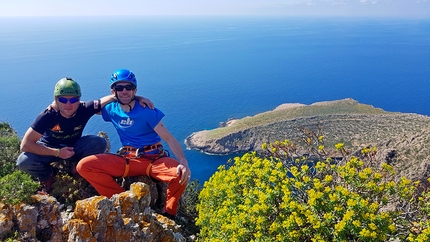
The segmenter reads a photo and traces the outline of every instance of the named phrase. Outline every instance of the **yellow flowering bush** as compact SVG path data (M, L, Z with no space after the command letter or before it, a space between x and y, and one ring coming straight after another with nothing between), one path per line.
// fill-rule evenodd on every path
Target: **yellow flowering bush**
M416 184L403 177L396 182L393 167L383 162L378 165L374 157L376 148L366 148L362 150L360 158L354 156L344 157L339 161L328 157L316 160L294 154L296 146L289 141L262 145L268 153L263 155L254 152L245 154L241 157L236 157L230 166L221 166L218 170L205 184L199 196L198 213L196 224L200 227L199 240L204 241L386 241L393 239L416 241L426 241L430 236L429 222L414 225L411 221L420 217L418 213L412 218L405 216L404 206L411 208L418 204L415 198ZM315 150L320 158L326 153L322 144L323 136L318 135ZM419 201L429 204L427 211L422 210L421 219L430 211L430 195L426 199L423 195ZM335 148L344 155L346 151L343 144L337 144ZM314 140L309 137L303 141L309 145ZM417 229L411 233L412 228Z

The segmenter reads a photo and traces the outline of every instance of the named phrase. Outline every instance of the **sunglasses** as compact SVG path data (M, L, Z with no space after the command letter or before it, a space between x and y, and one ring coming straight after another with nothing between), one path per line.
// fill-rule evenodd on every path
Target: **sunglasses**
M125 85L116 85L113 87L115 91L123 91L124 87L127 91L135 90L135 86L130 84L126 84L128 85L123 86Z
M67 104L67 102L71 102L69 103L73 104L80 101L79 97L74 97L67 99L69 98L62 97L58 97L58 100L60 103Z

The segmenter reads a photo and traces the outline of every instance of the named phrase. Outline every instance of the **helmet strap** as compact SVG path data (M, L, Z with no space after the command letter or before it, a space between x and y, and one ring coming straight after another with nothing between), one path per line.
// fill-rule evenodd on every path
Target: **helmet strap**
M129 104L135 100L135 96L133 96L133 97L129 103L125 103L121 102L119 98L118 97L116 90L115 92L115 96L118 102L122 105L128 105L129 107L129 111L133 110L132 109L132 106Z

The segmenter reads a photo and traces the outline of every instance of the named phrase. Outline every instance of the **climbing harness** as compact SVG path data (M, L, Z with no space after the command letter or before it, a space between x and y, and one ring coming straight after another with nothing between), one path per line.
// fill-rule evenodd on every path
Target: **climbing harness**
M125 146L121 147L117 153L119 155L123 157L126 161L126 165L125 170L121 178L123 178L127 176L129 172L129 166L130 160L141 158L146 158L151 160L150 164L147 166L146 173L147 176L150 177L150 170L154 162L160 158L170 156L169 151L165 150L161 142L151 145L145 146L141 148L137 148L130 146ZM157 151L155 150L159 151L156 153L149 153L155 151Z

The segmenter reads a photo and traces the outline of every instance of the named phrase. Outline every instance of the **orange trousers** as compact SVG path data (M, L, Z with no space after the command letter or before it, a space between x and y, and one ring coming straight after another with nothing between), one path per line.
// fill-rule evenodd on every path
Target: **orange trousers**
M123 176L126 166L126 159L120 155L104 153L104 154L90 155L80 160L76 167L79 174L84 178L96 189L99 194L110 198L111 196L126 191L113 179ZM179 183L180 179L176 174L176 169L179 164L178 161L170 157L162 157L154 161L149 171L151 177L160 181L168 183L166 203L164 208L169 214L176 215L179 200L186 186ZM126 177L133 176L139 176L146 175L147 168L153 159L159 155L147 155L147 157L142 158L133 158L129 160L129 171Z

